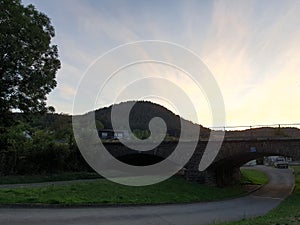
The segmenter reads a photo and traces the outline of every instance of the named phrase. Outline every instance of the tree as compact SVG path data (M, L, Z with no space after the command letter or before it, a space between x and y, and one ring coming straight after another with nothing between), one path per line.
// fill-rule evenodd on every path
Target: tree
M20 0L0 0L0 79L0 114L2 121L14 110L29 113L43 112L47 111L46 103L47 95L56 85L55 77L57 72L60 67L60 61L58 58L58 50L56 45L51 45L51 39L55 34L54 28L51 24L50 19L44 14L37 11L33 5L23 6Z

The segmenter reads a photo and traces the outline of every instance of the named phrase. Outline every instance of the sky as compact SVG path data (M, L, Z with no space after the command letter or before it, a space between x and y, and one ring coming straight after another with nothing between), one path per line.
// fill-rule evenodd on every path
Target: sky
M40 11L49 16L56 32L53 43L58 46L62 67L57 74L57 86L48 97L47 105L53 105L58 113L79 114L120 101L145 99L153 101L163 105L185 118L209 127L222 124L214 122L214 116L219 113L217 108L211 107L215 97L211 94L207 94L208 87L198 87L186 71L182 71L178 65L189 64L188 60L179 51L170 56L170 52L163 50L155 52L158 58L176 60L173 65L152 62L128 65L123 56L127 54L129 59L134 55L151 58L147 49L140 46L123 54L118 51L118 46L144 40L157 40L178 45L197 56L205 68L209 71L221 93L225 108L227 126L290 123L300 123L300 13L300 1L264 0L239 1L225 0L181 1L177 0L151 1L117 0L113 1L107 0L53 0L49 1L31 0L23 0L24 5L32 4ZM85 79L89 85L96 86L84 93L82 103L75 101L79 105L74 112L73 101ZM109 66L125 63L107 83ZM196 112L196 116L186 104L185 95L189 97ZM109 63L103 63L101 56L107 56L111 57ZM85 104L85 99L94 99L92 104ZM191 76L202 76L200 71L199 74Z

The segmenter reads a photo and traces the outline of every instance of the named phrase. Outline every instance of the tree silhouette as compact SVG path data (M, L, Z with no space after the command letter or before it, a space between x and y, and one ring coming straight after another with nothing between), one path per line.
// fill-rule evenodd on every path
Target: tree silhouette
M0 115L2 124L6 122L7 118L13 110L19 111L27 113L43 112L47 111L46 103L47 95L56 85L55 77L57 71L60 67L60 62L58 58L58 50L56 45L51 45L51 39L55 34L54 29L48 17L44 14L37 11L33 5L23 6L20 0L0 0L0 92Z

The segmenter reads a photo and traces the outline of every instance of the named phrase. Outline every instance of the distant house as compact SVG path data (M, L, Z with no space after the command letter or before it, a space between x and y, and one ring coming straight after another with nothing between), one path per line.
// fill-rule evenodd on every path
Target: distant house
M129 132L126 130L120 130L104 129L100 129L102 130L98 130L98 134L101 139L108 139L106 140L113 139L129 139L130 135L129 137Z
M26 130L22 132L22 135L27 139L32 139L32 138L29 131Z

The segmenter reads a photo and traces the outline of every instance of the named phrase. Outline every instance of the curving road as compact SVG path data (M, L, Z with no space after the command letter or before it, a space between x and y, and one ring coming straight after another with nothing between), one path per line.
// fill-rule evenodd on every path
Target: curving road
M262 188L248 196L231 200L215 202L186 204L149 206L117 207L83 208L51 208L47 209L43 208L0 208L0 225L25 225L29 224L34 225L60 225L64 224L75 225L97 225L101 224L110 225L186 225L197 225L214 223L216 222L238 220L248 217L252 217L262 215L277 206L281 200L290 194L293 188L294 182L294 178L291 170L287 169L277 169L265 167L255 167L269 174L270 182Z

